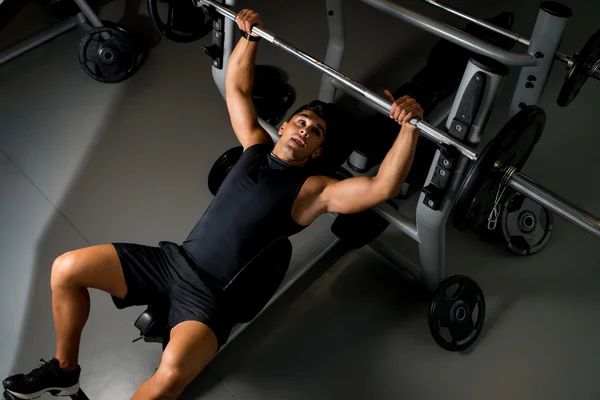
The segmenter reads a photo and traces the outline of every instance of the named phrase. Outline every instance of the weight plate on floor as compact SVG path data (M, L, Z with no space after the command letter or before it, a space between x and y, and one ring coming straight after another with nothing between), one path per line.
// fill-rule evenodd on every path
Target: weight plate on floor
M544 129L546 118L545 112L539 106L531 105L524 108L511 119L487 145L469 170L458 192L453 214L453 225L460 230L471 229L489 215L494 205L500 183L507 167L512 166L518 169L522 168L539 140Z
M500 222L502 232L505 244L509 249L517 254L524 255L531 255L540 251L549 242L553 227L553 216L548 210L529 198L516 191L508 197L503 204Z
M481 332L485 317L485 300L482 290L473 279L459 274L448 278L440 283L434 294L429 313L429 325L431 334L438 345L449 351L461 351L466 349L474 343Z
M188 43L196 41L202 38L212 31L212 20L205 21L206 15L204 11L204 7L196 7L191 0L168 0L164 1L154 0L148 0L147 3L149 14L159 32L165 37L170 40L181 43ZM166 3L166 7L160 6L159 3ZM164 16L161 16L161 10Z
M99 82L108 83L118 83L132 76L136 71L138 63L135 45L126 30L111 26L102 26L104 27L95 28L88 32L83 38L80 43L80 48L79 57L82 68L88 75Z
M581 50L574 58L574 61L567 74L566 79L562 87L557 100L558 105L564 107L569 105L579 93L581 88L596 69L600 68L600 29L590 37Z
M218 158L209 172L208 183L209 191L215 196L229 172L237 162L243 153L243 146L236 146L226 151L223 155Z

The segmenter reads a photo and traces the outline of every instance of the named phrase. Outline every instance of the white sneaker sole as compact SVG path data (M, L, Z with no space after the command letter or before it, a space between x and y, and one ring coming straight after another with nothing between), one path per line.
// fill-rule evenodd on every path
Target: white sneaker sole
M54 396L69 396L73 395L79 391L80 387L79 382L75 385L67 388L47 388L41 391L35 393L27 394L22 394L16 393L7 389L5 390L18 399L22 399L26 400L40 398L44 393L50 392Z

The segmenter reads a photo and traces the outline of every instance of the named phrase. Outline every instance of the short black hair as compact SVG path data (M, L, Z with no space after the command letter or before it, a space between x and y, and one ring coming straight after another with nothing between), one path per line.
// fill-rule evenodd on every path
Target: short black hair
M297 115L306 110L310 110L318 116L324 121L326 125L325 130L325 136L323 144L326 142L329 143L334 140L328 140L332 137L335 130L335 112L333 104L324 102L319 100L314 100L300 107L294 112L291 115L288 120L289 122Z

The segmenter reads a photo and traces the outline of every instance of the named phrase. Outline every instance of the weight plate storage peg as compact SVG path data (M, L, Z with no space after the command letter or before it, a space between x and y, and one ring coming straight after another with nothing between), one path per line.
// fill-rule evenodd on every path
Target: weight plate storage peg
M477 339L481 332L485 317L485 299L481 289L474 280L466 276L457 275L448 278L440 283L434 294L429 311L429 325L431 334L438 345L447 351L461 351L470 347Z
M544 128L546 119L545 112L539 106L531 105L525 107L509 120L496 136L487 145L476 161L471 166L458 192L457 199L453 213L453 225L460 230L471 229L488 217L495 204L500 184L505 172L508 167L519 169L523 167L540 138Z
M131 76L137 71L138 63L138 55L136 52L136 46L127 31L116 26L102 26L104 27L95 28L88 32L81 40L79 55L80 63L84 71L91 77L99 82L108 83L118 83L125 80Z
M243 152L243 146L237 146L228 150L219 157L213 165L209 173L208 182L209 191L215 196L226 177L235 164L237 163Z
M598 69L600 69L600 29L590 37L581 50L574 58L574 61L568 72L564 83L562 87L557 100L557 104L562 107L568 106L574 100L589 77Z
M553 227L553 216L548 210L529 198L517 192L513 192L503 203L500 221L500 227L504 241L508 249L519 255L532 255L540 251L549 242Z

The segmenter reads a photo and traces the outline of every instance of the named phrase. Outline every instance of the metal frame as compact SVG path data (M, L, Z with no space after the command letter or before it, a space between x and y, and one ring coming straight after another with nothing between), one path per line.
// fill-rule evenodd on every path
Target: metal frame
M535 57L539 60L539 65L531 67L529 66L522 68L518 79L509 110L509 118L519 112L522 105L538 104L542 95L548 80L550 72L555 60L554 56L558 50L568 18L564 18L553 15L540 8L538 14L531 39L529 42L527 52Z
M94 27L103 27L102 23L85 0L73 0L82 11L76 15L57 22L53 25L34 34L0 51L0 66L34 49L79 26L86 31L90 31Z
M328 28L329 33L328 42L325 59L325 63L335 69L340 71L345 49L345 30L343 6L343 0L326 0ZM333 81L325 73L322 77L318 99L324 102L330 103L334 102L336 93L336 88Z
M440 208L435 210L425 204L425 195L421 193L414 220L385 203L372 208L376 212L419 244L420 267L413 262L405 259L379 243L372 245L380 254L392 260L397 260L431 291L444 279L445 265L445 236L446 222L454 204L457 192L470 161L477 159L478 155L473 148L464 144L447 133L427 123L414 119L409 122L420 128L422 135L438 143L450 145L462 154L455 168ZM475 38L459 30L429 19L385 0L362 0L390 14L397 16L486 57L516 66L540 66L539 60L528 54L514 54ZM267 31L255 27L252 31L266 40L323 72L320 94L325 99L335 99L335 89L343 90L381 113L388 115L392 104L329 65L317 60ZM490 113L501 88L506 74L493 67L472 59L468 64L447 119L447 129L452 123L466 87L475 75L486 76L486 83L478 112L473 121L472 129L466 139L468 143L477 144L481 139ZM600 220L559 198L520 173L513 170L506 180L507 185L532 198L596 236L600 238ZM335 18L330 19L329 27L332 40L339 45L328 45L326 58L339 66L343 57L344 39L343 20L342 1L327 1L327 8ZM211 0L197 0L197 6L207 5L213 7L227 19L225 31L226 38L225 55L227 60L233 47L233 27L236 14L228 8L235 4L235 0L226 0L227 8ZM213 69L213 75L221 93L225 95L225 71ZM441 154L438 150L431 165L426 184L432 181ZM260 121L263 127L275 129L264 121Z
M545 88L549 74L555 60L561 61L571 67L574 58L558 51L566 24L571 15L556 15L547 11L541 5L530 40L518 34L492 24L446 5L436 0L424 0L428 3L455 15L527 46L527 54L517 55L503 50L490 45L482 46L478 39L462 34L457 34L456 29L423 16L397 5L387 0L363 0L363 2L424 29L479 54L485 55L510 66L523 66L514 92L509 111L509 118L513 116L525 105L537 105ZM598 67L590 76L600 81L600 69Z

